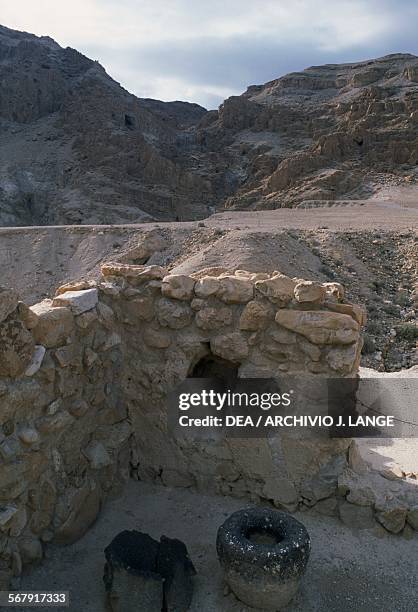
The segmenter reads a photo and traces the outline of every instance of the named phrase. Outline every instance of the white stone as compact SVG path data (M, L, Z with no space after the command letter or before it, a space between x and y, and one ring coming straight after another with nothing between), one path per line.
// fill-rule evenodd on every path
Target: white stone
M25 444L30 445L34 444L38 442L40 438L37 430L31 427L27 427L23 426L18 431L18 436L21 441Z
M17 507L13 505L7 505L0 508L0 530L4 531L3 530L3 529L18 511Z
M74 315L79 315L94 308L98 302L98 292L97 288L91 288L91 289L76 291L68 291L54 298L52 304L54 306L67 306L70 308Z
M45 347L41 345L36 345L34 351L31 362L25 372L25 376L30 377L35 375L39 370L42 364L46 351Z

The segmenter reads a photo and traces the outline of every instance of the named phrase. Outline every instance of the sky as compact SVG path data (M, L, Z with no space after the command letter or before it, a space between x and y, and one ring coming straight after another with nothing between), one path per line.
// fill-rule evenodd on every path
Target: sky
M163 100L185 100L201 104L207 108L216 108L227 96L241 94L250 84L260 84L311 65L356 61L398 52L418 53L418 0L0 0L0 23L8 27L54 38L60 45L73 47L102 64L110 75L129 91L141 97L151 97Z

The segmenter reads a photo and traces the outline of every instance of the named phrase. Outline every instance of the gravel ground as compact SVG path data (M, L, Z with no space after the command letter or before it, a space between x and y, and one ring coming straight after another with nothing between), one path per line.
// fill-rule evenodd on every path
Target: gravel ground
M112 254L117 256L120 246L130 240L140 239L142 234L156 227L176 234L176 243L181 243L186 259L199 249L189 249L187 244L183 244L185 237L200 228L196 222L129 224L128 225L62 226L0 227L0 284L18 288L24 299L39 299L61 283L97 271L99 263ZM238 232L244 244L249 236L262 232L279 233L285 230L324 230L331 233L379 231L416 233L418 229L418 198L404 206L399 203L380 201L361 205L355 204L307 209L283 209L255 212L226 212L214 215L203 221L206 228L200 233L205 234L211 231L231 232L231 238ZM205 241L200 235L200 248L205 247Z
M67 547L48 546L45 561L22 580L22 589L70 590L71 594L70 612L98 612L105 610L102 578L104 557L103 549L120 530L133 528L145 531L157 539L163 534L184 540L198 572L195 581L195 591L191 612L246 612L251 609L241 603L230 593L225 595L221 572L216 556L215 543L217 528L230 513L248 505L246 501L206 495L182 489L172 489L150 484L130 481L122 497L107 504L93 528L79 542ZM311 512L296 516L306 525L312 540L311 558L299 593L286 612L415 612L417 608L418 578L418 536L409 531L407 537L390 535L379 529L372 531L352 531L333 518L320 516Z

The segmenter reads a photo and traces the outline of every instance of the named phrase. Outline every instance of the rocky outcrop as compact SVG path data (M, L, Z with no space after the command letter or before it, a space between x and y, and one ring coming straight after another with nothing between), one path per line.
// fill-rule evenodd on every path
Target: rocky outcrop
M226 200L226 207L238 209L247 208L258 209L291 206L306 200L356 199L378 193L384 175L386 184L401 184L407 174L415 183L418 146L415 124L418 94L415 78L418 62L416 56L405 54L395 54L362 63L323 66L308 68L303 72L285 76L262 86L251 87L237 100L241 100L241 115L236 97L225 102L217 122L209 129L229 132L231 160L237 171L245 165L245 176L235 193ZM231 121L229 115L234 112L247 119L245 125ZM274 164L274 169L269 165L268 159Z
M27 225L130 222L158 218L166 219L189 218L201 207L206 212L205 202L212 196L209 181L189 171L183 158L187 146L188 131L207 111L198 105L179 102L171 103L138 99L119 86L100 65L73 49L63 49L51 39L11 30L0 26L0 78L2 82L2 94L0 102L0 225Z
M397 534L401 532L408 526L416 530L417 524L415 519L418 500L417 481L417 473L406 473L397 466L388 466L383 470L377 470L363 457L356 439L350 446L348 464L338 477L338 490L341 498L338 510L341 520L350 527L365 529L376 526L375 520L388 532Z
M125 91L97 64L71 48L64 49L52 40L0 27L0 76L3 86L0 104L0 225L23 225L103 223L127 223L150 219L181 220L203 218L220 209L267 209L296 205L306 200L323 201L371 197L383 183L415 185L418 148L416 125L418 114L417 57L406 54L396 54L361 63L312 67L259 86L251 86L243 95L229 97L218 110L209 112L195 104L139 99Z

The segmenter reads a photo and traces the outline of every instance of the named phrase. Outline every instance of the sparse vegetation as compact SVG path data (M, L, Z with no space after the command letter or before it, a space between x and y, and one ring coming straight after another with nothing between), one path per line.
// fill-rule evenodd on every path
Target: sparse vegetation
M395 329L397 333L398 338L410 341L418 340L418 325L415 323L403 323L403 324L396 326Z
M376 351L376 346L374 338L369 334L365 332L364 337L364 342L362 350L362 353L367 355L372 353Z
M376 335L380 334L382 331L382 326L380 322L376 320L370 320L367 325L367 330L369 334Z

